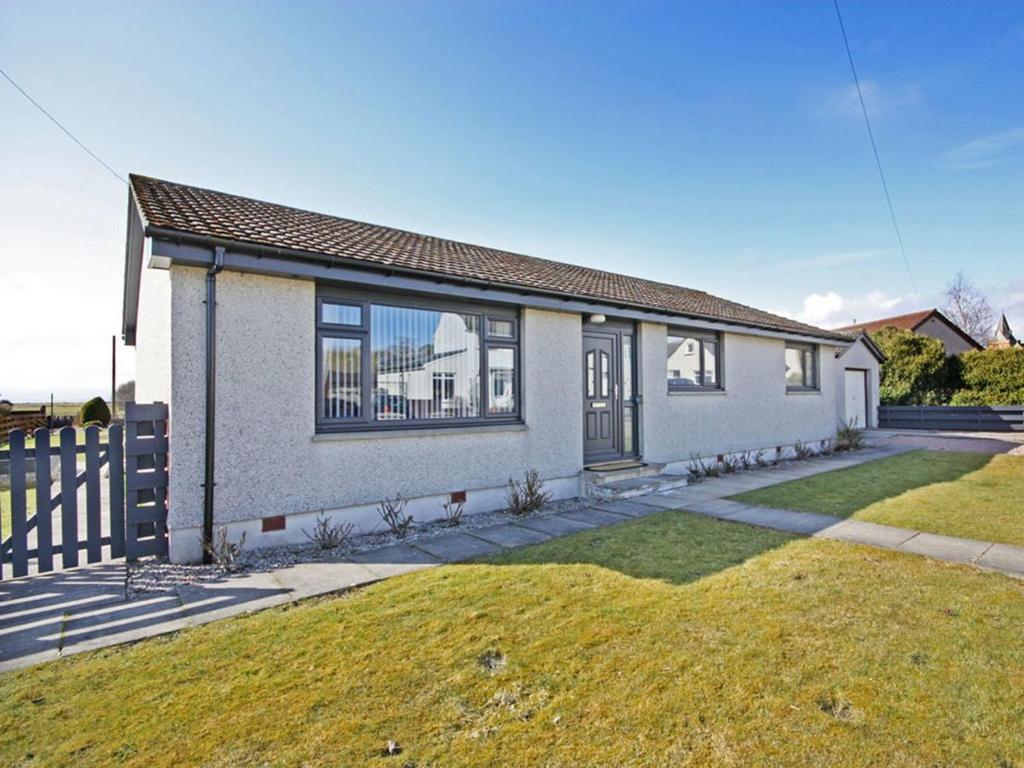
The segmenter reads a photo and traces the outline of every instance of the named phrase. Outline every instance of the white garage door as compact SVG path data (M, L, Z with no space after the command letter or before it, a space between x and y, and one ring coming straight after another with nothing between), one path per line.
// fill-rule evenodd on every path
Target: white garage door
M862 428L867 427L866 394L866 371L855 369L845 369L845 417L846 423L852 423L856 426Z

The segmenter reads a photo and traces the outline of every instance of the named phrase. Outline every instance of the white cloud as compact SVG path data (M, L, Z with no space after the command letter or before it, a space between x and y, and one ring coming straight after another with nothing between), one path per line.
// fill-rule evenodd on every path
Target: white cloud
M1024 159L1024 127L990 135L967 142L949 150L942 157L943 164L949 168L957 170L972 170L984 168Z
M916 295L890 296L879 290L874 290L864 295L847 298L835 291L808 294L803 300L801 309L797 311L778 310L778 314L821 327L831 328L903 313L919 309L919 299Z
M923 92L918 85L911 83L900 86L882 86L875 80L862 80L860 86L869 117L879 117L900 108L918 105L923 99ZM832 93L825 101L824 112L841 117L861 117L861 108L856 86L852 83Z

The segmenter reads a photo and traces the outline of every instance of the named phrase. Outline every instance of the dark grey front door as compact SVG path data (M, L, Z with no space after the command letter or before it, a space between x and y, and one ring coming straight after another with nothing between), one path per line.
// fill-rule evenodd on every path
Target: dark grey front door
M583 376L584 462L589 463L620 458L622 454L619 436L621 420L621 405L619 397L618 335L593 332L583 332Z

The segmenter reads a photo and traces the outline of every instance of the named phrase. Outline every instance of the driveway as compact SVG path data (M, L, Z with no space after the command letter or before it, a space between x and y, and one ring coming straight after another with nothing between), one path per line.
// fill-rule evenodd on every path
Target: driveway
M887 430L879 429L868 432L868 442L875 445L883 446L913 448L938 451L971 452L994 454L1024 455L1024 432L972 432L921 430Z

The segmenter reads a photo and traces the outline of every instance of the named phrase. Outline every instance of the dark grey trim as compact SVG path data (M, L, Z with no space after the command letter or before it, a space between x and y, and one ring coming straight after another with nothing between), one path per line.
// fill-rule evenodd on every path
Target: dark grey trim
M207 272L206 281L207 291L205 313L206 320L205 347L205 431L203 533L203 562L209 564L212 560L214 517L216 394L216 277L223 267L223 248L216 248L214 262Z
M122 318L122 337L125 344L131 346L135 345L138 309L139 293L143 255L145 244L145 222L132 190L129 188L127 215L126 248L124 270Z
M315 307L315 370L314 391L316 433L366 432L411 429L431 429L475 425L496 425L521 424L524 410L520 315L516 307L496 307L483 303L441 299L436 296L426 296L393 291L366 291L329 285L318 285ZM464 313L477 316L479 324L480 342L478 354L480 396L478 416L455 419L415 419L388 421L373 420L374 403L371 340L371 305ZM323 338L355 339L361 341L360 370L361 393L359 418L329 419L324 416L321 386L323 374L322 343ZM512 349L514 353L514 375L512 383L516 408L512 414L488 414L490 379L486 355L491 348ZM324 300L335 300L360 307L362 324L358 326L331 324L322 321L321 306ZM488 316L513 321L516 338L487 339L486 334L486 320Z
M507 304L589 314L600 313L625 319L670 324L684 323L695 327L777 338L810 339L832 344L848 345L851 337L837 334L815 335L787 331L753 324L725 321L709 316L668 312L622 304L585 299L574 294L540 291L517 286L337 258L315 253L253 246L219 238L201 237L155 227L147 227L146 235L152 237L152 254L185 266L207 267L211 263L212 245L222 245L227 249L226 268L235 270L321 281L383 287L427 294L439 294L498 304Z

